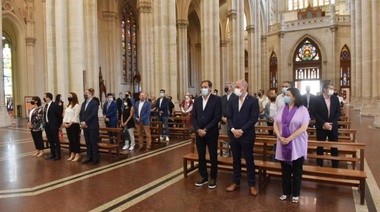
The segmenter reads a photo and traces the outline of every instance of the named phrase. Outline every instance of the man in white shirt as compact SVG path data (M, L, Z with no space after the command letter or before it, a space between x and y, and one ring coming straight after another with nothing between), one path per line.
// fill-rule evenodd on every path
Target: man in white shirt
M288 88L291 88L291 83L288 81L284 81L282 85L282 93L277 96L276 101L276 111L278 111L281 107L285 105L284 98L286 92Z

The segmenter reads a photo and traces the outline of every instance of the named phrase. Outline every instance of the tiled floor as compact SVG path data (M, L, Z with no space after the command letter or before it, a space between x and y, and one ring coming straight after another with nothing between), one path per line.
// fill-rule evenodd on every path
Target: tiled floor
M155 145L152 151L144 153L136 151L132 152L127 156L111 157L106 154L101 154L101 163L97 165L90 165L72 162L66 162L68 155L68 149L62 149L63 158L59 161L49 161L31 156L34 152L34 146L29 132L25 127L25 119L17 119L14 127L0 128L0 211L112 211L260 211L374 211L379 203L380 163L378 159L380 129L373 129L369 127L373 122L373 117L360 117L358 112L350 111L350 118L353 128L358 129L357 141L366 143L366 159L370 171L366 170L369 177L367 181L367 204L363 206L354 203L359 201L357 193L351 187L309 182L303 182L302 187L300 204L294 204L290 201L279 202L278 198L281 194L281 180L273 177L267 186L262 189L257 197L249 196L244 174L242 181L242 186L240 190L230 193L225 192L225 188L231 183L231 172L225 171L219 171L217 188L211 191L206 187L196 188L193 183L198 179L198 173L194 172L184 179L182 173L182 156L188 152L190 148L188 139L172 138L169 146L161 146Z

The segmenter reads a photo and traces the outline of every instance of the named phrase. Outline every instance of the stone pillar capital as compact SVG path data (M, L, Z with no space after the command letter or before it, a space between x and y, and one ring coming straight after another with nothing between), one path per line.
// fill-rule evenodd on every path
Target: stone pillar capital
M227 17L230 19L237 19L237 11L235 10L231 10L227 12Z
M26 43L26 45L29 46L35 46L36 40L36 38L32 37L27 37L26 39L25 37Z
M267 35L262 35L261 38L262 43L263 42L267 42Z
M255 26L253 25L249 25L246 27L246 31L249 33L254 33L255 29Z
M221 40L220 45L222 47L227 47L227 46L229 42L228 40Z
M178 21L177 19L177 23L176 25L178 29L187 29L189 24L189 23L188 21L183 19L179 19Z
M107 11L103 11L102 13L103 17L103 20L107 22L116 22L118 16L116 12Z
M330 31L333 33L337 31L338 27L337 25L331 25L330 27Z
M152 11L152 6L151 2L147 1L139 1L137 5L137 9L139 12L140 13L151 13Z
M284 38L285 34L285 32L284 31L280 31L278 34L278 35L280 38Z

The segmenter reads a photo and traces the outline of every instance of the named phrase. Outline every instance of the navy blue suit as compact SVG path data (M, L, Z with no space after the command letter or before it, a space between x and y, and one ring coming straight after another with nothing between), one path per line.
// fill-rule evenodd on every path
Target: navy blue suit
M107 118L110 120L106 122L105 121L106 127L110 127L115 128L116 126L118 121L117 116L118 107L116 103L113 100L110 104L109 108L108 106L108 102L105 102L103 106L103 115Z
M51 156L55 158L60 158L61 152L61 150L59 138L59 129L62 123L62 112L59 107L55 102L51 102L48 111L47 111L48 105L48 104L45 105L44 114L45 132L50 145L50 148Z
M85 122L87 126L88 127L83 129L87 150L87 158L91 159L94 161L99 161L99 155L97 141L98 143L99 131L98 106L99 104L93 99L92 99L87 103L86 101L82 104L80 113L79 118L80 118L80 122Z
M161 98L157 99L155 107L157 108L157 113L160 121L164 124L165 130L165 135L163 132L163 127L161 130L161 135L164 135L169 136L170 132L169 131L168 123L169 109L169 99L165 97L163 98Z
M246 163L247 172L248 180L248 185L251 187L255 186L255 170L253 154L253 149L256 135L254 126L257 122L259 114L259 104L257 98L247 94L242 105L239 111L239 103L240 99L241 98L237 97L230 99L228 117L227 116L228 125L230 129L234 128L236 130L242 130L243 132L242 136L237 139L229 129L228 133L231 140L230 143L232 151L233 157L233 183L240 185L241 169L241 163L242 151L243 151Z
M312 110L312 114L316 120L315 126L317 130L317 141L325 141L327 136L329 141L338 141L338 121L341 114L341 110L339 101L338 97L334 95L330 96L330 113L328 116L328 109L323 95L318 95L313 100L313 104L311 110ZM332 130L324 130L323 125L327 122L332 123ZM338 156L338 148L331 148L331 156ZM318 146L317 151L318 156L323 154L323 148ZM338 167L338 160L332 160L332 167ZM317 159L317 165L323 166L323 159Z
M192 122L196 137L196 141L197 149L199 157L199 172L202 177L207 179L208 177L205 155L206 155L206 146L208 146L211 163L211 170L210 175L211 179L217 179L217 152L218 140L219 132L218 123L221 119L221 113L222 111L221 98L218 96L210 94L208 100L204 110L203 109L203 97L201 96L196 98L194 101L192 113ZM198 129L202 129L206 130L206 135L202 137L197 134Z

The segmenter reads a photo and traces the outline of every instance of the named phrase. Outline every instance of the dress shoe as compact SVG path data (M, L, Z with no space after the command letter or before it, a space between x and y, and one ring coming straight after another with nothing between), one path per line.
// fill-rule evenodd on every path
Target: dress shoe
M233 184L226 188L227 193L228 192L231 192L236 190L240 188L240 185L233 183L235 184Z
M92 162L92 158L86 158L83 160L82 161L83 164L87 163Z
M55 156L51 155L47 156L44 158L47 160L51 160L55 158Z
M258 193L255 187L253 186L251 187L250 188L250 194L254 196L257 196L257 192Z
M92 165L95 165L100 163L100 161L98 160L96 160L92 162Z
M58 157L54 157L53 160L56 161L61 159L61 156L56 156Z

